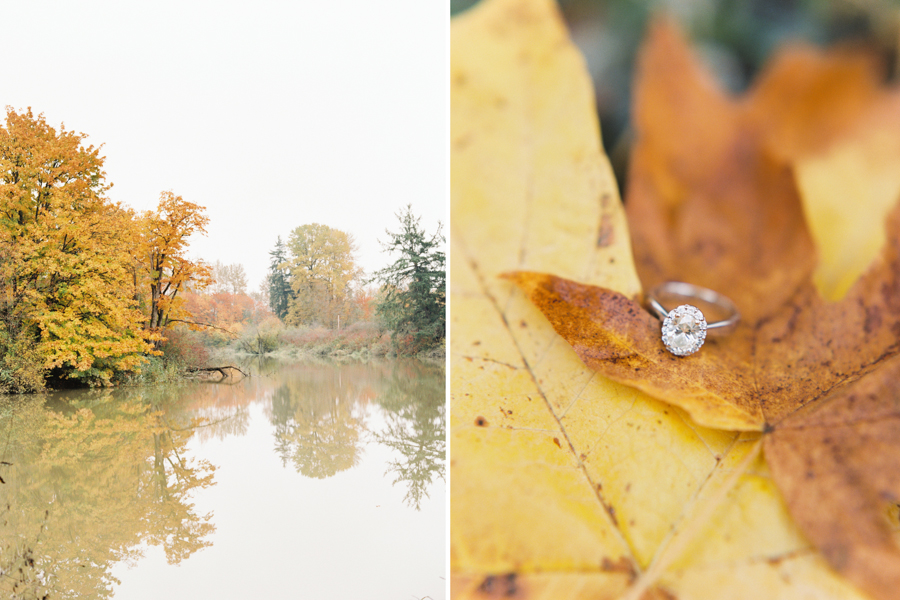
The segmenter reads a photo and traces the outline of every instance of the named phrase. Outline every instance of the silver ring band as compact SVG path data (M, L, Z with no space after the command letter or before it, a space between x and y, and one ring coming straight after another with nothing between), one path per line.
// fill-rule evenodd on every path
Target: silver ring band
M661 284L647 294L647 299L653 313L661 320L667 318L668 312L656 297L660 295L675 295L687 298L695 298L722 308L725 313L729 315L726 319L707 324L706 328L710 329L726 327L736 324L740 318L739 310L729 298L710 289L683 282L672 281Z
M707 330L732 326L739 321L740 315L734 303L728 298L712 290L684 282L667 282L656 287L646 295L651 312L661 320L662 341L668 351L678 356L686 356L699 350L705 340ZM707 324L704 314L696 307L690 304L683 304L669 311L663 306L658 297L671 295L697 299L721 309L727 316L722 320Z

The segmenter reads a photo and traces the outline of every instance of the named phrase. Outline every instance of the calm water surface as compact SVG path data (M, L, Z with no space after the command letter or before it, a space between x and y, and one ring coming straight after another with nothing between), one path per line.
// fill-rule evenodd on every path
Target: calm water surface
M410 360L341 364L329 362L254 363L251 378L231 383L203 383L0 398L0 597L66 599L107 598L126 599L191 598L440 599L445 597L444 368Z

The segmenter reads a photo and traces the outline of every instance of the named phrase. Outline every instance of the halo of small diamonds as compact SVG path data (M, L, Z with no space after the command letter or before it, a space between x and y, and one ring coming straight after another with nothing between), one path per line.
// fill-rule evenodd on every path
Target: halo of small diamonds
M662 341L669 352L678 356L686 356L700 350L705 340L707 332L707 323L703 314L699 309L691 305L686 304L669 311L662 324Z

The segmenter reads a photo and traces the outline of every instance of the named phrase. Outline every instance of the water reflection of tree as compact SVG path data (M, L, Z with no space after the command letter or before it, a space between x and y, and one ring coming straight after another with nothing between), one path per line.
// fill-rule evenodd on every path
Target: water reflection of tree
M394 484L404 482L408 487L404 501L419 510L423 497L428 497L428 487L436 478L445 479L445 376L443 367L428 365L415 361L401 363L392 373L387 387L376 401L385 410L387 423L384 429L373 434L374 440L399 452L402 458L388 462L389 471L395 474Z
M285 465L290 464L305 476L319 478L329 477L358 463L366 404L373 399L384 409L386 424L383 430L372 434L372 439L397 451L400 458L389 463L389 471L395 474L394 483L403 482L408 486L405 502L418 509L432 481L445 477L445 433L444 370L442 366L409 360L336 366L332 363L298 365L282 373L283 379L272 395L272 411L270 417L275 428L276 450Z
M193 430L199 441L203 442L213 439L223 440L229 437L242 437L248 433L250 422L250 414L248 406L232 407L198 408L195 413L206 421L203 425Z
M147 516L147 536L143 539L147 544L163 546L169 564L177 564L198 550L212 544L205 538L215 531L215 526L210 522L211 514L197 515L189 498L194 489L203 489L212 485L215 467L206 460L194 460L183 455L184 446L191 434L191 429L183 430L171 430L154 433L153 475L149 489L152 502L152 509Z
M222 383L207 383L194 387L189 396L189 401L185 408L193 414L204 419L204 424L193 429L197 440L202 442L213 439L223 440L231 436L239 437L247 434L251 420L250 409L251 404L268 402L276 385L275 376L282 365L273 359L258 357L236 362L240 368L251 376L226 380Z
M192 460L184 449L194 423L171 412L164 416L161 400L133 390L127 398L106 391L79 395L77 400L55 403L56 410L46 410L43 397L0 399L0 460L11 463L0 474L6 483L0 485L4 501L0 511L0 597L108 598L113 592L112 564L139 559L141 542L162 546L170 563L177 563L211 542L206 539L214 529L210 515L199 515L188 499L194 491L213 485L213 467L208 462Z
M272 416L276 439L275 448L284 465L292 464L298 472L308 477L326 478L358 464L360 455L359 440L363 422L358 385L345 381L335 369L311 369L302 377L289 378L275 390L272 399Z

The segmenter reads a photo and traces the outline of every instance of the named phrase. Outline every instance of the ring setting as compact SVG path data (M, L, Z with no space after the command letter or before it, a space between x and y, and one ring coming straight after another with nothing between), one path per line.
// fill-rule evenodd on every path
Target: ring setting
M726 297L712 290L691 284L680 282L667 282L653 289L647 296L651 312L662 321L661 334L663 344L670 353L680 357L687 356L696 352L702 347L706 339L708 330L727 327L737 323L740 316L733 302ZM714 307L726 316L720 321L708 323L702 311L692 304L682 304L671 310L667 310L658 299L662 296L676 296L700 300Z
M683 304L669 312L662 322L662 341L669 352L678 356L685 356L700 350L706 338L707 328L707 323L703 314L698 308L688 304Z

